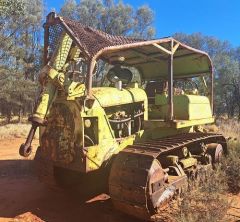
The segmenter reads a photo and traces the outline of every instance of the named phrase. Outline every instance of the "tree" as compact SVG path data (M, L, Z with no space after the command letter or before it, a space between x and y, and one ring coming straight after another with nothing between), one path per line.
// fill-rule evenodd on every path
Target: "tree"
M0 112L8 118L9 122L12 114L17 114L20 121L22 112L30 112L31 108L31 104L33 101L36 88L36 84L35 82L36 76L41 64L41 27L43 12L43 4L41 0L34 0L30 2L26 0L8 0L9 5L6 5L5 11L1 14L0 21L1 28L0 31L0 82L1 86L0 93Z
M120 1L116 3L112 0L81 0L78 5L75 0L66 0L63 6L60 11L60 15L77 20L83 24L94 28L99 29L110 34L118 35L122 35L129 36L137 38L151 38L155 35L155 30L152 25L153 23L154 14L152 10L147 6L142 6L136 9L131 6Z
M74 0L67 0L64 2L64 6L61 9L61 15L65 15L64 16L69 18L72 19L76 19L77 17L76 11L77 5L76 1Z
M142 37L146 38L151 37L153 37L155 33L155 29L152 26L153 19L154 15L153 12L148 6L144 5L144 6L139 7L136 12L136 14L134 20L135 23L134 28L134 32L136 36L137 37L141 38Z

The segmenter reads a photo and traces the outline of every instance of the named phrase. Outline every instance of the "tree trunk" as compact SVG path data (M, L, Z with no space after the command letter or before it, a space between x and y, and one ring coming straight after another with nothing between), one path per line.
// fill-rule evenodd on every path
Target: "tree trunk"
M18 123L21 123L22 121L22 109L23 108L19 107L18 118Z
M11 121L11 111L7 113L7 123L8 125Z
M238 119L240 122L240 104L238 104Z

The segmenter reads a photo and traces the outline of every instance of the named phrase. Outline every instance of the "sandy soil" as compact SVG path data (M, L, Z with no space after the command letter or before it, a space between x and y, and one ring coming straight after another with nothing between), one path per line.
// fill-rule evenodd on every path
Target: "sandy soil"
M18 151L19 145L24 142L25 139L17 138L13 140L0 141L0 222L12 221L17 222L38 222L42 221L57 222L76 221L89 222L93 222L97 221L102 222L118 222L123 221L128 222L138 221L134 219L115 211L108 196L104 194L98 196L86 202L81 201L79 198L75 198L67 194L60 190L56 191L51 190L41 183L38 180L34 174L33 165L33 160L34 152L29 159L24 159L19 156ZM35 139L33 142L33 147L37 147L38 143Z
M104 194L98 196L86 202L82 201L79 197L75 198L61 191L51 190L38 181L34 173L32 160L35 152L28 159L24 159L19 156L18 151L19 145L24 142L24 139L18 138L12 140L0 141L0 222L43 222L41 221L58 222L74 221L89 222L137 222L139 221L114 210L110 200L108 196ZM232 203L233 207L229 213L235 216L233 221L240 221L240 196L235 196ZM36 139L33 143L33 147L36 148L39 142Z

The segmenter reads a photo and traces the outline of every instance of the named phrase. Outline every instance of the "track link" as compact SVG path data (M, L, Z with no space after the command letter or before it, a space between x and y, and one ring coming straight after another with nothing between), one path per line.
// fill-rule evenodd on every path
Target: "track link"
M167 181L165 178L166 176L165 170L161 168L161 158L164 158L165 154L169 155L181 148L196 145L203 143L207 144L212 143L218 143L222 144L224 151L227 152L226 141L224 137L220 134L204 133L189 133L187 134L181 134L169 137L147 141L128 146L116 156L111 169L109 180L109 192L116 209L138 218L146 220L151 220L161 207L172 198L174 194L183 187L187 185L188 180L186 175L183 174L178 176L169 176Z

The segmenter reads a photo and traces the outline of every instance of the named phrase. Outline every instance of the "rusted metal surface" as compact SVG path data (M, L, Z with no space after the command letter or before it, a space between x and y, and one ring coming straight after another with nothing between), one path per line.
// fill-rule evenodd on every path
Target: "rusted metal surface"
M213 105L214 101L214 69L212 65L211 64L211 68L212 72L211 70L210 81L210 92L209 90L210 94L210 99L212 112L213 114L215 110L214 109L214 103Z
M49 31L49 27L44 25L44 46L43 61L44 65L46 65L48 61L47 54L48 56L48 47L49 47L48 43Z
M76 139L74 134L75 130L75 125L74 116L69 107L64 104L55 103L52 107L52 111L48 118L48 123L46 127L44 132L41 137L41 154L47 159L53 160L64 164L68 164L74 161L76 157L77 148L74 143Z
M129 38L121 36L117 36L111 35L84 25L76 21L63 17L57 17L55 13L50 13L47 17L47 21L45 24L45 26L60 24L63 26L68 33L75 41L78 45L82 51L87 57L92 58L98 52L102 49L108 47L118 45L123 45L141 41L144 41L139 39Z
M169 56L168 61L168 108L169 113L168 120L172 121L174 117L173 116L173 71L174 73L173 68L173 55L172 52ZM173 40L172 42L171 40L170 45L171 51L173 48Z
M32 126L30 130L27 138L25 143L21 145L19 150L19 154L24 157L28 157L31 153L32 152L32 148L31 144L33 139L38 125L36 124L32 124Z
M150 220L157 213L160 208L172 198L177 190L185 186L187 182L187 178L186 174L175 176L171 176L170 175L166 183L165 171L161 166L161 159L164 158L165 154L171 154L184 147L203 143L208 144L214 142L222 144L222 146L226 148L226 140L221 134L199 133L190 133L186 134L181 134L161 139L151 140L141 143L136 143L127 147L122 151L118 155L114 161L111 171L109 181L109 191L115 207L119 210L138 218L146 220Z
M180 134L170 137L168 137L160 139L151 140L141 143L136 143L133 145L127 147L123 152L135 152L143 154L150 152L153 152L155 158L159 156L168 152L170 152L174 149L181 148L191 145L191 144L203 142L210 143L211 141L215 141L218 143L222 144L224 149L224 152L226 152L226 141L224 137L220 134L202 133L190 133L186 134Z

